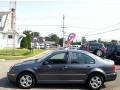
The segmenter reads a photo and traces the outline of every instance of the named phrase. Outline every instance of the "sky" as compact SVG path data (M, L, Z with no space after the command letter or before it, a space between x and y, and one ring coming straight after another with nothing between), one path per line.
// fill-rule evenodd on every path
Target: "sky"
M71 33L75 33L76 35L76 39L79 40L80 40L82 36L85 36L87 40L94 40L100 38L103 40L110 40L115 39L120 40L120 0L42 0L36 1L38 0L31 1L33 0L27 1L29 0L23 1L18 0L16 3L17 3L16 8L17 31L21 33L25 30L28 30L40 32L40 33L42 36L46 36L51 33L54 33L61 37L62 37L62 24L63 22L62 17L64 13L65 18L64 22L66 28L64 29L66 33L66 37ZM9 9L9 1L0 1L0 10L7 9L5 10Z

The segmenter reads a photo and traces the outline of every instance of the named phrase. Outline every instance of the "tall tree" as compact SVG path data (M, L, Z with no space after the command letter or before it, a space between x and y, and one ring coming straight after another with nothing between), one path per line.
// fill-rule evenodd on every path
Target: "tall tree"
M31 35L33 37L40 37L40 33L38 32L32 32Z
M54 41L57 45L59 42L59 37L55 34L51 33L53 34L50 34L46 37L45 38L46 41Z
M21 48L25 48L30 49L31 47L31 39L30 32L32 31L25 31L22 33L26 35L27 36L23 38L20 45Z
M85 37L82 37L81 41L83 45L84 44L87 42Z
M62 48L63 44L63 38L60 38L59 40L59 44Z
M59 37L55 34L52 34L50 37L51 42L52 40L53 42L54 40L57 45L59 41Z
M50 39L47 35L45 38L45 41L50 41Z
M98 42L101 43L101 38L100 39L99 37Z

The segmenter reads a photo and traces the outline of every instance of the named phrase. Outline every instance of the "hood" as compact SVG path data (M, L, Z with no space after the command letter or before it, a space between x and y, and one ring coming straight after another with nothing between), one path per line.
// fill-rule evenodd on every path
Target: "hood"
M31 65L29 64L34 65L32 64L36 63L36 59L32 60L28 60L21 63L16 64L13 66L17 66L26 65Z

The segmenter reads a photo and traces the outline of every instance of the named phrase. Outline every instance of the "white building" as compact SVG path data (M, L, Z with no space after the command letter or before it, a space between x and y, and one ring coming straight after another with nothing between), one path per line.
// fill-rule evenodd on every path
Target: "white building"
M22 34L21 36L18 32L17 34L16 27L16 22L15 24L16 20L15 21L16 17L15 19L11 19L15 16L12 15L14 15L12 11L0 11L0 49L3 48L15 48L13 47L18 48L20 48L20 42L22 38Z

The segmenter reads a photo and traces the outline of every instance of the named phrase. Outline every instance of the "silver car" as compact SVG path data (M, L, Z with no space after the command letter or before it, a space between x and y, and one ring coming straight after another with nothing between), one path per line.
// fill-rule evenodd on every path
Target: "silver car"
M116 79L117 74L115 70L115 66L113 61L105 59L103 59L86 51L78 50L59 50L48 54L41 58L37 60L32 60L17 64L11 67L8 73L7 74L9 80L13 82L17 83L18 87L26 89L33 87L36 83L65 83L63 84L72 83L83 83L87 85L89 89L95 90L99 89L103 86L104 82L111 81Z

